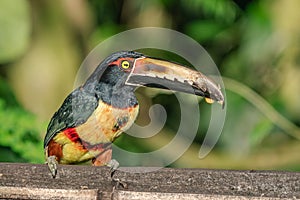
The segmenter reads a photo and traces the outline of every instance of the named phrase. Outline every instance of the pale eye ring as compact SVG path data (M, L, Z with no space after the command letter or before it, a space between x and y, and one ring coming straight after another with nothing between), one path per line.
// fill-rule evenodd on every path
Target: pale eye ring
M122 61L121 65L123 69L128 69L130 67L130 63L126 60Z

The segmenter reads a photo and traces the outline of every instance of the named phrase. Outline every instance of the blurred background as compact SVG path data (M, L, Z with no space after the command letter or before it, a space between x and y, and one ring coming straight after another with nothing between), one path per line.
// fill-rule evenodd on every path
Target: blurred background
M175 167L185 167L234 169L268 169L300 171L300 46L300 11L300 0L261 0L253 1L231 0L151 0L46 0L42 1L34 0L0 0L0 162L23 162L44 163L43 140L48 122L53 114L59 107L64 99L73 89L75 77L82 61L95 46L110 36L132 28L152 26L169 28L183 33L194 39L206 49L215 62L224 78L227 98L227 116L222 134L217 144L211 153L203 159L198 158L199 149L205 135L210 116L210 105L200 101L201 117L200 127L194 142L181 158L170 166ZM173 94L140 88L136 92L139 99L141 108L137 123L143 125L149 124L148 108L155 103L163 104L168 114L167 123L162 131L154 137L147 139L136 139L125 134L116 141L119 146L134 152L146 152L157 149L170 141L176 132L180 121L180 110L176 98ZM174 60L167 53L159 52L155 56L163 58L167 56L169 60Z

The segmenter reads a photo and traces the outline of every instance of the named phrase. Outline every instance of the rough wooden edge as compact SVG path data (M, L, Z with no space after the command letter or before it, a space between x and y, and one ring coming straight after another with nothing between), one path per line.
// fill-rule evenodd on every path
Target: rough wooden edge
M200 200L198 199L205 200L272 200L287 200L290 198L285 198L265 197L260 197L240 196L224 195L204 194L198 194L178 193L165 193L145 192L144 192L122 191L117 191L114 195L113 197L117 199L144 200L155 200L159 199L170 200Z
M124 188L111 179L108 167L59 165L58 177L53 180L46 165L11 163L0 163L0 198L45 199L146 199L231 199L259 199L263 200L268 199L300 199L300 172L260 171L239 171L219 170L197 169L177 169L167 168L156 170L153 168L122 168L114 174L114 178L126 183L128 188Z

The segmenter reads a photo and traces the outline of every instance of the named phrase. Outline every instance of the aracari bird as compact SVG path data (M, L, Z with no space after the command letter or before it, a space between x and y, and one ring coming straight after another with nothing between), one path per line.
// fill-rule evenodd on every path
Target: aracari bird
M111 144L120 134L128 129L134 122L138 114L139 108L138 102L134 92L137 87L142 86L160 88L188 93L204 97L210 103L215 101L224 105L224 97L219 87L210 79L201 73L172 62L149 57L137 52L129 51L120 51L112 54L102 61L84 84L76 89L70 94L66 98L60 108L54 114L48 126L46 135L44 141L44 147L47 163L53 177L55 177L57 172L57 163L66 164L73 164L90 161L94 166L101 166L110 164L112 157L112 148Z

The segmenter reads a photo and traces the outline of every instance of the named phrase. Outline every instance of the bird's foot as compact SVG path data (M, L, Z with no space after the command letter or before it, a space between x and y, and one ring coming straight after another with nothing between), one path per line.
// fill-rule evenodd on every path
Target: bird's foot
M119 167L119 162L114 159L110 160L106 165L106 166L110 167L110 176L112 180L112 182L116 183L114 187L112 188L114 189L119 187L117 186L122 186L123 188L127 188L127 184L123 181L118 178L113 178L114 174Z
M53 178L55 178L57 174L57 167L58 163L55 156L51 156L47 157L46 165L47 164Z

